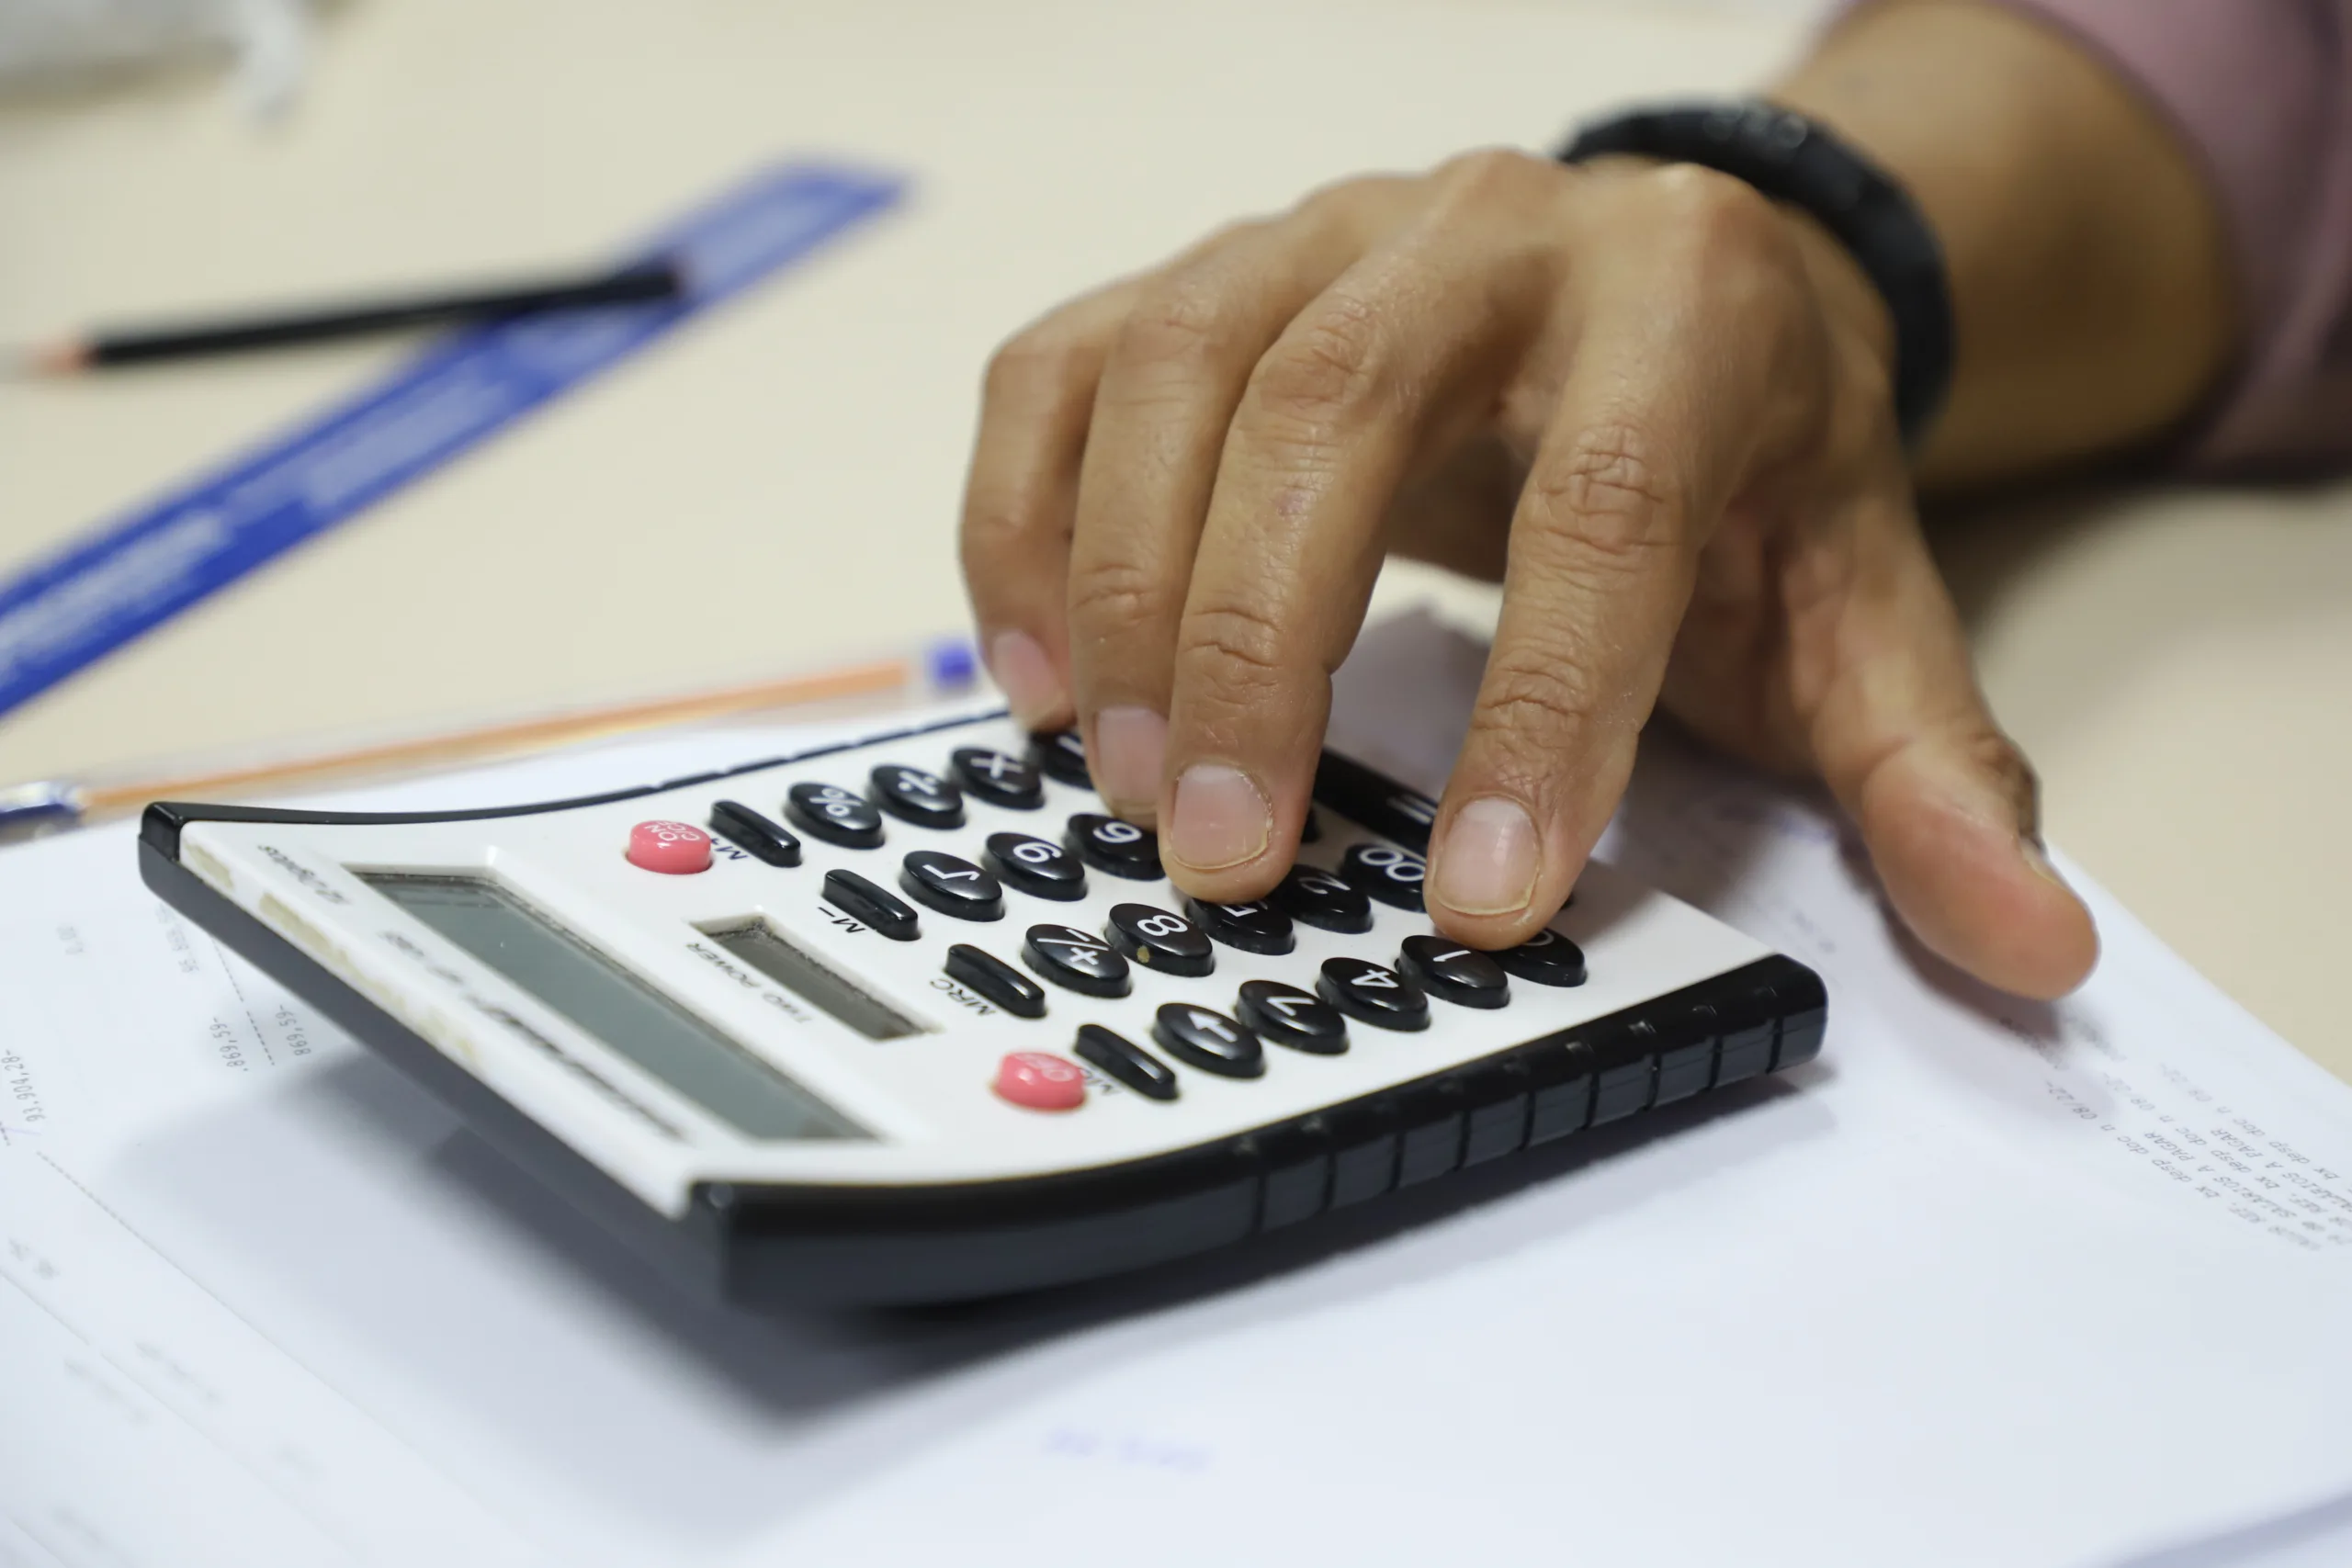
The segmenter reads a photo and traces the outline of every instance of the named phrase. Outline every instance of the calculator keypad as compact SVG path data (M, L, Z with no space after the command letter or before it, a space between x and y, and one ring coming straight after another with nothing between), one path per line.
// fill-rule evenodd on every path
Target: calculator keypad
M1347 1022L1339 1010L1315 994L1281 982L1253 979L1239 987L1238 1020L1264 1037L1294 1049L1315 1055L1337 1055L1348 1050Z
M1199 900L1187 900L1187 910L1216 942L1244 952L1276 956L1291 953L1297 943L1291 918L1269 903L1220 904Z
M1036 1050L1010 1053L1001 1059L994 1086L995 1091L1008 1101L1035 1111L1069 1111L1082 1106L1087 1096L1083 1070L1061 1056Z
M691 874L708 870L713 861L712 842L707 833L689 823L668 820L651 820L637 823L631 829L625 857L637 867L666 874Z
M1420 914L1429 800L1344 763L1317 776L1317 802L1353 820L1337 824L1340 844L1292 867L1261 900L1112 903L1099 930L1052 922L1023 926L1017 964L972 943L952 943L933 981L971 1007L1032 1021L1047 1017L1053 990L1104 1003L1134 995L1138 984L1181 987L1214 976L1221 963L1287 958L1309 940L1322 950L1289 981L1248 976L1221 995L1153 997L1148 1034L1081 1016L1066 1053L1015 1052L1001 1062L994 1089L1001 1098L1032 1109L1073 1109L1072 1078L1160 1103L1179 1100L1187 1071L1244 1084L1269 1072L1269 1043L1306 1056L1341 1056L1351 1049L1351 1025L1410 1033L1431 1026L1432 1000L1481 1011L1509 1005L1513 977L1545 987L1583 984L1585 957L1575 942L1548 930L1507 953L1478 953L1424 929L1398 936L1378 956L1332 955L1332 938L1368 936L1392 909ZM1061 840L1013 830L990 831L989 812L1042 812L1055 785L1091 790L1082 746L1074 732L1034 737L1025 754L972 744L949 750L938 772L887 756L868 770L865 795L815 779L789 786L783 814L798 829L826 844L863 851L883 846L891 823L942 832L970 827L978 845L910 850L899 859L896 893L845 867L828 870L821 884L828 907L898 942L920 939L919 908L959 922L1000 922L1018 898L1080 904L1093 891L1090 872L1129 886L1165 879L1155 832L1094 809L1069 815ZM714 804L709 827L721 841L775 867L797 867L805 853L797 833L737 800ZM1319 810L1310 810L1308 844L1329 837ZM1385 840L1351 832L1356 822L1385 831Z
M1092 786L1082 741L1073 729L1033 737L1030 759L1046 775L1065 784L1090 790Z
M1193 977L1208 975L1215 968L1215 956L1208 936L1191 919L1148 904L1126 903L1113 907L1105 933L1115 949L1132 961L1165 974Z
M822 782L809 781L793 784L786 793L786 817L795 826L822 840L843 847L861 849L879 848L886 840L880 814L873 805L847 789Z
M965 747L953 751L950 767L963 790L975 798L1007 809L1034 810L1043 807L1045 797L1039 769L1026 760L985 748Z
M1226 1077L1255 1078L1265 1072L1264 1050L1256 1034L1234 1020L1206 1008L1186 1003L1170 1003L1158 1009L1153 1032L1158 1042L1180 1061Z
M1028 929L1023 942L1023 959L1040 975L1057 985L1084 995L1105 998L1125 997L1132 989L1128 961L1100 936L1067 925L1039 924Z
M902 888L916 900L943 914L965 920L993 921L1003 918L1002 886L997 877L958 856L937 851L912 851L903 858L899 881Z
M714 804L710 818L711 830L770 865L785 868L796 867L802 863L801 840L783 827L749 807L734 800L721 800Z
M1068 842L1090 867L1116 877L1145 881L1160 879L1162 873L1156 833L1120 819L1098 814L1081 813L1069 818Z
M1317 988L1323 998L1351 1018L1385 1029L1410 1032L1427 1029L1430 1018L1427 994L1418 986L1385 965L1352 957L1334 957L1323 963Z
M1509 974L1536 984L1554 987L1572 987L1583 985L1587 977L1586 956L1576 942L1546 928L1520 946L1497 952L1493 956Z
M1490 955L1436 935L1417 934L1405 938L1396 967L1399 973L1431 994L1455 1004L1485 1010L1498 1009L1507 1005L1510 997L1508 978L1502 966Z
M1042 839L1016 832L999 832L986 840L984 858L987 867L1010 886L1035 897L1062 903L1083 899L1088 889L1085 869L1065 847Z
M1363 893L1394 908L1419 913L1423 908L1422 887L1427 869L1421 855L1386 844L1361 843L1351 846L1340 858L1340 875Z
M1182 912L1142 901L1114 904L1100 932L1048 922L1025 929L1020 957L1040 980L979 947L957 942L947 953L944 977L1019 1019L1046 1017L1049 987L1103 1000L1132 995L1135 967L1181 982L1212 976L1218 950L1276 959L1298 951L1301 927L1344 937L1374 930L1376 905L1421 913L1430 800L1344 762L1318 776L1317 798L1415 848L1373 840L1346 843L1331 869L1301 862L1263 899L1236 904L1183 899ZM1156 1010L1148 1047L1100 1022L1081 1022L1070 1051L1089 1070L1149 1100L1175 1100L1182 1086L1178 1066L1242 1081L1265 1074L1267 1041L1308 1055L1340 1055L1351 1048L1350 1021L1403 1033L1429 1028L1431 998L1482 1011L1509 1004L1511 976L1551 987L1584 983L1584 955L1573 942L1547 930L1520 947L1489 955L1425 931L1403 937L1393 968L1363 956L1326 958L1311 989L1272 979L1243 980L1227 1014L1207 998L1165 1002ZM845 847L872 848L883 842L885 815L935 830L965 826L968 805L1023 813L1046 807L1048 781L1091 790L1083 749L1074 731L1034 737L1026 756L974 745L951 751L944 776L896 761L873 766L865 797L815 781L792 786L786 815L812 835ZM978 863L944 850L913 850L901 859L899 885L914 903L957 920L1001 920L1014 895L1069 904L1089 897L1089 871L1132 883L1163 879L1156 833L1101 812L1070 815L1062 842L1012 830L988 833ZM900 941L914 937L915 910L862 876L838 870L826 876L826 893L846 913ZM771 864L797 864L800 845L789 831L733 801L714 807L712 829ZM1320 818L1311 811L1312 842L1324 838ZM1057 1083L1023 1093L1066 1094ZM1047 1082L1025 1068L1022 1085Z
M1173 1070L1141 1046L1102 1025L1090 1023L1080 1027L1074 1054L1127 1088L1153 1100L1170 1101L1179 1098L1179 1080Z
M944 830L961 826L966 818L962 793L956 784L922 770L887 762L873 769L869 776L872 802L895 818L921 827Z
M1269 897L1277 908L1299 922L1326 931L1345 934L1361 934L1373 929L1371 904L1365 895L1347 880L1331 872L1306 866L1293 866Z
M1024 1019L1041 1019L1048 1012L1045 991L1036 982L981 948L960 942L950 948L944 969L945 975L1008 1012Z
M920 934L919 915L910 905L865 877L842 868L827 872L823 883L825 896L844 913L865 923L886 937L899 942L914 941Z

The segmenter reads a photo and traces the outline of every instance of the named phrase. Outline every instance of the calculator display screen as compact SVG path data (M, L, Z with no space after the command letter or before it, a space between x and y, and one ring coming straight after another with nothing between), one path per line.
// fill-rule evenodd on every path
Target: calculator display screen
M857 1139L872 1136L732 1038L718 1031L487 876L357 872L361 879L443 936L705 1110L752 1137L763 1140Z

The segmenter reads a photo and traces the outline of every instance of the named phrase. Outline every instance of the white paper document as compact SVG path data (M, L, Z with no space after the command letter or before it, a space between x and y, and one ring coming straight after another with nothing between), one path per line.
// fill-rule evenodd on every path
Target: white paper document
M1827 1054L1786 1081L1726 1091L1177 1269L1030 1301L900 1314L757 1317L698 1303L611 1244L407 1082L143 892L123 828L0 852L0 1566L371 1563L1161 1565L1509 1562L1904 1568L2196 1568L2352 1560L2352 1094L2258 1026L2095 892L2108 956L2084 993L2047 1009L1980 994L1904 949L1833 812L1658 735L1604 853L1823 971L1833 991ZM1429 623L1407 620L1369 633L1342 681L1336 740L1426 786L1442 781L1478 653ZM586 793L784 750L806 732L734 730L598 750L379 793L369 804L476 806Z

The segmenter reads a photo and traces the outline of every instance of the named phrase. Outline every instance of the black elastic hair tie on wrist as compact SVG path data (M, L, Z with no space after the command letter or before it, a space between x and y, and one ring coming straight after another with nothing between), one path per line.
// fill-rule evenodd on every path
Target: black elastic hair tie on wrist
M1888 306L1895 333L1894 403L1905 446L1916 451L1945 401L1953 372L1955 350L1953 313L1941 247L1918 208L1897 182L1823 127L1802 116L1762 101L1654 106L1584 126L1556 157L1570 164L1607 155L1639 155L1699 164L1738 178L1769 197L1798 207L1815 218L1850 253Z

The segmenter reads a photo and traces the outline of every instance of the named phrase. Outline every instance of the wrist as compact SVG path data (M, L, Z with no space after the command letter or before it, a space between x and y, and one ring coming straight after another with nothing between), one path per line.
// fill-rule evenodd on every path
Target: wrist
M2194 162L2154 109L2072 38L2003 6L1954 0L1888 0L1846 20L1771 96L1826 125L1905 184L1938 237L1947 263L1956 328L1955 374L1946 412L1918 464L1924 486L1975 486L2147 446L2195 411L2227 363L2234 333L2226 244L2216 202Z
M1784 208L1814 219L1819 235L1834 242L1881 303L1891 341L1890 405L1905 450L1920 446L1944 407L1953 372L1954 342L1951 291L1939 244L1933 229L1902 184L1821 123L1776 105L1753 101L1642 107L1583 127L1558 157L1575 164L1623 152L1690 163L1738 180ZM1815 280L1857 323L1871 320L1847 303L1850 274L1822 266ZM1811 258L1826 256L1809 236L1799 251Z

